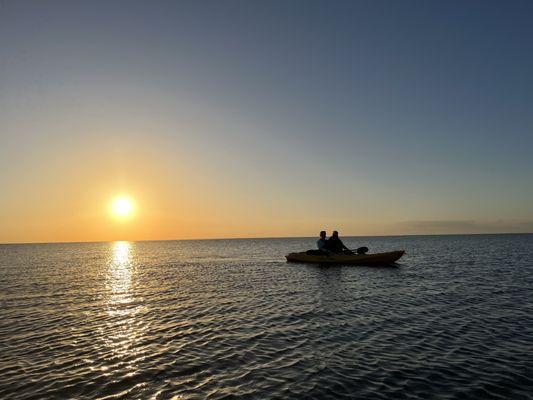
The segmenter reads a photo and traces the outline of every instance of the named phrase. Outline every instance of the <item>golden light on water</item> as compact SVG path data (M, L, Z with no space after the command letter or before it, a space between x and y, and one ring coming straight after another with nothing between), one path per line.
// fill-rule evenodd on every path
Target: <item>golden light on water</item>
M109 264L108 274L109 280L109 285L112 290L113 296L113 303L122 302L127 302L131 301L131 297L129 291L131 285L132 273L132 244L129 242L116 242L113 246L112 260Z
M144 308L138 302L134 294L134 286L137 273L135 259L135 243L120 241L112 244L107 265L106 281L107 293L107 306L108 316L106 331L102 335L107 347L111 349L116 355L124 356L130 356L134 354L133 348L137 338L142 334L144 323L135 316ZM135 368L134 361L128 368Z
M135 204L132 198L128 196L119 196L114 199L111 203L110 210L111 214L116 218L121 220L125 220L130 218L134 216L135 210Z

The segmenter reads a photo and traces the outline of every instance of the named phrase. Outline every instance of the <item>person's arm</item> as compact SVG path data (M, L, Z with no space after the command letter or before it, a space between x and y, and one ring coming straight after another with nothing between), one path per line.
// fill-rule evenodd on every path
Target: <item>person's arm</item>
M321 240L317 242L318 248L319 246L319 250L323 251L326 255L330 255L331 253L332 252L328 249L327 242L328 244L327 240Z

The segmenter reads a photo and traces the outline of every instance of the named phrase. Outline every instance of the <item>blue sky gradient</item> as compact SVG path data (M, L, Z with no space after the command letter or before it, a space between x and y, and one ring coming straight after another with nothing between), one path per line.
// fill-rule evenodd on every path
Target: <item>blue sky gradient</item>
M278 221L265 234L286 235L303 233L299 228L332 223L352 234L407 233L443 233L442 222L450 220L453 232L472 231L473 220L479 231L531 231L533 195L533 3L526 1L404 1L266 1L90 1L4 1L0 5L0 182L4 191L0 204L7 219L21 199L38 193L20 189L20 182L43 181L60 193L66 183L57 177L62 159L67 165L79 156L92 163L88 148L108 143L118 149L109 156L124 176L124 164L139 164L138 149L153 149L149 160L162 186L173 186L178 178L172 170L190 171L179 178L181 190L207 198L205 208L237 213L229 204L243 204L241 219L257 227L263 222L254 219L254 212ZM227 225L235 235L261 235L261 230ZM171 190L164 195L178 203L180 196ZM12 240L7 230L0 239Z

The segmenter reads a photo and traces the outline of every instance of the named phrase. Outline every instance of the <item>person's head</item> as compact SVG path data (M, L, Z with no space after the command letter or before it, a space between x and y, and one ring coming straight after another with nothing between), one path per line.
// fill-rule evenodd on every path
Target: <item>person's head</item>
M326 237L326 231L321 231L320 233L320 237L321 239L325 239Z
M333 231L331 236L335 238L339 237L338 236L338 231Z

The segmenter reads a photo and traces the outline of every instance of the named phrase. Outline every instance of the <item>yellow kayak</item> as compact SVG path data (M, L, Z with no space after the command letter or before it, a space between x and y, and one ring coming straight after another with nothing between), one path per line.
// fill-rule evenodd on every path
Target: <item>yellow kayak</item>
M405 251L401 250L399 251L395 251L382 253L349 255L309 255L305 252L291 253L285 256L288 262L314 263L325 264L339 264L362 265L389 265L394 263L402 257Z

